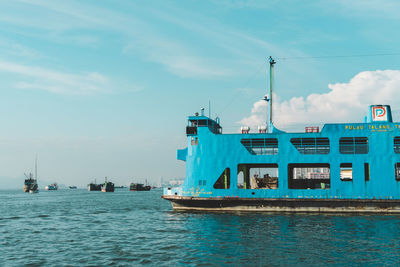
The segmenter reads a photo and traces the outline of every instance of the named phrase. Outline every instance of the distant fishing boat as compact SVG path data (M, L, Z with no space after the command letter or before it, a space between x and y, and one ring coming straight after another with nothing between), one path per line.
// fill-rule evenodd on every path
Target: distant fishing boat
M96 178L94 184L92 181L89 185L88 183L88 191L101 191L101 188L102 184L97 184L96 182Z
M26 178L24 182L24 186L23 188L24 192L36 193L38 192L37 175L37 158L36 156L35 163L35 178L34 178L32 173L28 173L30 174L28 175L24 173L24 174Z
M69 189L77 189L77 186L69 186Z
M151 190L151 186L150 185L146 185L139 183L131 183L130 186L130 191L149 191Z
M50 191L54 190L58 190L58 184L56 183L52 183L54 184L47 185L45 188L45 190Z
M104 192L114 192L114 183L107 181L107 176L105 179L105 183L101 185L101 191Z
M23 188L24 192L28 192L32 189L36 188L36 190L38 186L37 184L37 180L34 178L32 173L28 173L30 174L28 175L24 173L24 174L26 178L24 182L24 186Z

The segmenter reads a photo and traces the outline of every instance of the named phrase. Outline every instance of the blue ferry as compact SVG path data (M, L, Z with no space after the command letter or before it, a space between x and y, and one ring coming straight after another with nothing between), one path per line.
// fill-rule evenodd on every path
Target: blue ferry
M242 127L241 133L231 134L223 134L219 118L212 119L204 115L204 111L188 117L188 124L186 128L187 147L177 151L177 158L186 162L186 176L182 186L175 188L164 188L162 199L170 200L175 210L247 211L321 212L369 212L400 213L400 123L393 122L390 105L371 105L367 114L362 123L325 124L321 130L317 127L306 127L303 133L291 133L282 131L274 127L272 118L272 77L275 61L270 57L270 97L265 96L269 108L267 124L254 133L247 127Z

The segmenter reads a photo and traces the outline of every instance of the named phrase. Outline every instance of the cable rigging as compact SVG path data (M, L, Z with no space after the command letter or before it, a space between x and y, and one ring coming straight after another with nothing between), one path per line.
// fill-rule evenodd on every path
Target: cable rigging
M394 52L392 53L386 53L364 54L359 54L337 55L331 55L313 56L309 56L287 57L274 57L274 59L281 60L293 60L314 59L324 59L345 58L355 58L368 57L389 56L399 56L400 52ZM252 76L250 76L241 88L245 88L256 76L260 71L261 69L265 67L265 62L263 62L261 66L254 72ZM219 116L233 103L240 92L240 90L238 90L231 98L229 101L220 112L215 115Z

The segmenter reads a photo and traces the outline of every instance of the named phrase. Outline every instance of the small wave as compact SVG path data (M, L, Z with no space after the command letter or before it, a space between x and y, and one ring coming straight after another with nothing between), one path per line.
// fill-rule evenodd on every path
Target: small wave
M3 218L6 220L16 220L21 219L24 217L16 216L11 216L13 217Z
M142 259L140 262L140 264L150 264L153 262L151 260L147 259Z
M94 211L90 214L101 214L109 212L106 210L96 210L98 211Z
M164 250L165 251L179 249L179 246L173 245L168 245L170 246L161 247L160 250Z

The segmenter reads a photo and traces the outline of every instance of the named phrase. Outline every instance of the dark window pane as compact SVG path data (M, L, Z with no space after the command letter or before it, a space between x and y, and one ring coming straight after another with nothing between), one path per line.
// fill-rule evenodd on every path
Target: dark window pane
M293 138L292 137L291 142L299 152L299 153L304 154L329 154L330 151L329 140L328 138Z
M254 138L252 139L242 139L241 142L242 144L249 152L250 153L254 155L276 155L278 152L278 140L275 138Z
M341 137L339 141L339 149L340 153L345 154L368 154L369 150L368 139L367 137Z

